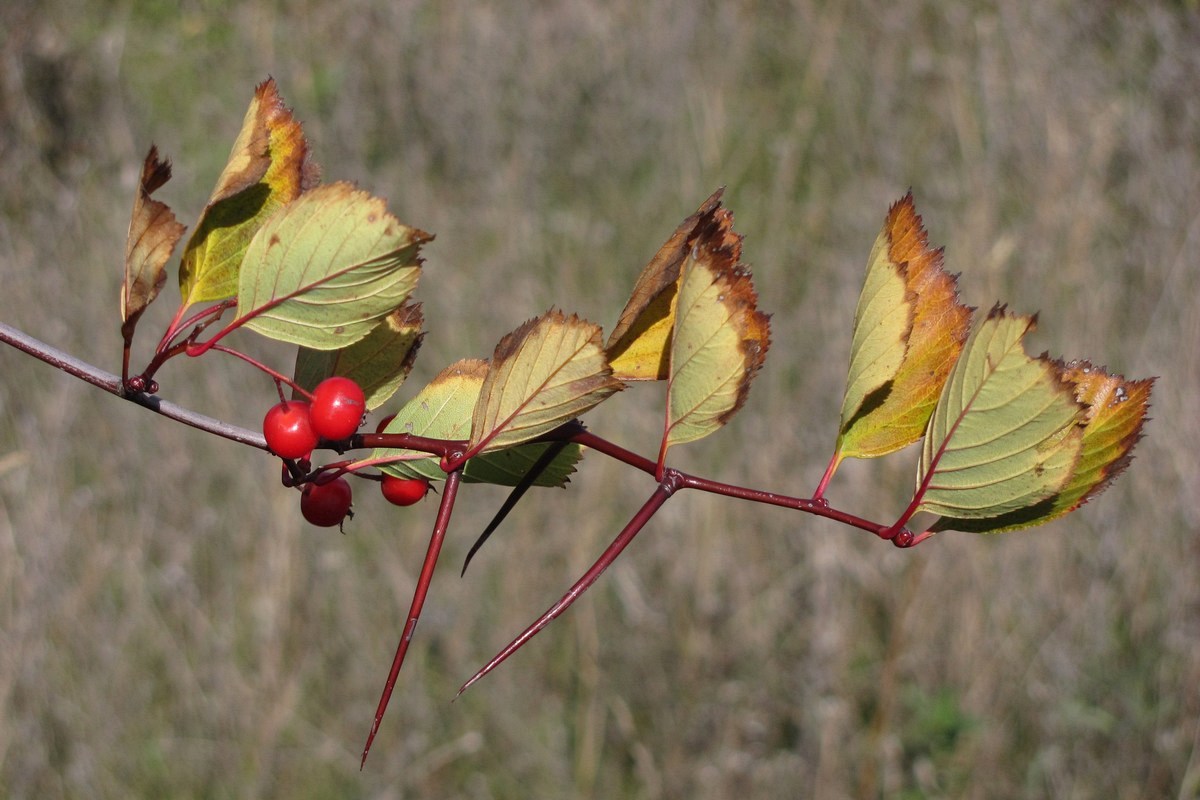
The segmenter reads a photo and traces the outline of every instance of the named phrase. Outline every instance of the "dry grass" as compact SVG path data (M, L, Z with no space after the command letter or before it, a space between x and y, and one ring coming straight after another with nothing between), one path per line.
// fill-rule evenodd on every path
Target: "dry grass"
M674 499L590 595L504 668L452 705L454 688L588 564L652 487L599 460L586 463L573 488L527 503L461 582L452 572L502 494L483 487L465 497L407 669L366 772L356 760L411 591L433 509L401 514L365 497L346 538L305 527L269 460L149 416L11 351L0 351L0 779L7 797L918 797L1191 798L1200 793L1200 547L1196 352L1200 351L1200 19L1189 3L1021 3L551 3L532 16L498 3L303 2L286 15L267 3L77 4L7 2L0 22L0 318L99 364L119 363L116 296L125 222L140 159L152 139L178 163L164 197L193 220L224 158L254 84L271 73L304 123L329 178L351 178L386 196L405 221L437 233L421 291L431 329L416 382L457 356L486 354L499 335L555 303L610 326L639 267L682 217L723 183L774 327L775 348L744 412L727 431L680 454L683 468L802 494L815 485L831 445L861 267L887 206L909 187L971 303L1043 311L1035 347L1099 360L1128 375L1161 375L1151 430L1130 473L1087 509L1041 530L993 539L948 534L910 553L811 519L699 496ZM272 391L235 363L173 364L161 375L167 397L254 426ZM846 467L831 491L835 503L883 520L899 511L913 466L905 455ZM654 436L654 390L636 389L600 409L593 427L631 445ZM147 332L165 323L168 300L142 323Z

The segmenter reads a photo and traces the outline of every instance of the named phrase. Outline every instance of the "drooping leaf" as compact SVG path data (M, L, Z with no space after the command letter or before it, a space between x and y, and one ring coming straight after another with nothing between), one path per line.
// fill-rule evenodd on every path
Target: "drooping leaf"
M488 371L488 362L478 359L463 359L447 367L399 411L383 433L404 433L439 439L466 440L470 432L472 415ZM550 443L536 443L482 454L469 459L464 470L464 480L515 486ZM534 482L539 486L563 486L583 453L577 445L569 445ZM438 457L424 457L417 460L390 463L380 466L381 471L400 477L423 477L433 480L445 479ZM377 458L401 455L420 455L414 451L377 448L370 457Z
M231 297L237 292L239 268L250 241L266 220L317 182L317 169L308 159L308 146L300 125L280 97L273 79L269 79L258 86L228 161L185 249L180 271L180 287L184 306Z
M504 486L516 486L529 471L534 468L545 451L556 443L540 442L514 446L506 449L486 452L472 458L465 464L464 481L486 483ZM576 464L582 459L583 450L578 444L568 443L534 479L532 485L540 487L564 487L569 481L569 476L575 472Z
M751 382L763 364L769 345L769 316L759 311L749 269L740 263L741 236L732 231L732 214L720 208L699 231L688 257L682 266L671 340L668 385L668 412L659 463L670 446L699 439L722 427L744 404Z
M135 197L127 239L124 276L121 295L122 333L127 343L131 340L138 320L146 308L158 295L166 279L165 265L187 227L179 223L167 205L150 197L154 192L168 181L171 175L171 162L159 158L157 148L152 146L146 156Z
M943 517L930 528L935 531L953 529L980 532L1003 532L1042 524L1073 511L1104 490L1129 464L1133 447L1141 437L1154 379L1126 380L1123 376L1110 374L1086 361L1074 361L1067 364L1056 364L1060 377L1073 387L1075 399L1084 407L1080 456L1068 481L1057 493L1030 508L982 519L963 520Z
M601 342L600 327L575 316L553 309L542 316L528 321L501 339L497 345L473 415L469 452L498 450L536 438L579 416L624 386L612 376Z
M341 181L313 189L288 205L259 229L246 252L238 288L238 316L247 327L272 338L319 350L340 349L360 340L403 303L415 287L420 269L419 247L433 237L402 224L389 213L384 202Z
M892 206L869 258L867 275L856 313L848 381L841 414L840 432L836 448L837 458L882 456L919 440L943 387L969 333L972 309L958 302L956 277L944 271L942 249L932 250L910 193Z
M991 518L1021 512L1048 500L1067 486L1080 460L1084 414L1071 383L1060 377L1058 365L1045 356L1033 358L1025 353L1021 339L1035 324L1034 318L1011 315L998 306L972 332L946 384L928 426L920 461L917 485L925 488L918 509L956 520Z
M632 294L609 337L606 348L614 376L622 380L662 380L668 377L670 340L674 319L674 304L681 267L690 252L699 231L708 229L719 209L723 189L718 189L691 215L680 224L639 275Z
M294 378L299 386L310 391L325 378L336 375L351 378L364 390L368 411L377 408L393 396L407 377L414 363L423 335L422 329L423 321L420 304L406 303L390 314L365 337L352 345L336 350L315 350L305 347L298 349Z

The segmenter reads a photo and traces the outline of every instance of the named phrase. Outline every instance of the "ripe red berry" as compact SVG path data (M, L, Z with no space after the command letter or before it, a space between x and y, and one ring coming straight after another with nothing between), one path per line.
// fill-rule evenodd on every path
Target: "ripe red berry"
M400 506L411 506L423 498L429 490L430 484L426 479L400 478L390 475L385 475L381 483L381 490L383 495L390 503Z
M327 379L318 384L313 393L310 414L312 428L319 436L332 441L342 440L354 434L360 426L365 410L365 397L361 388L352 379L336 376Z
M301 458L308 455L318 443L318 435L313 429L310 423L310 407L308 401L284 401L272 407L264 417L263 432L268 446L273 453L284 458Z
M301 510L304 517L311 524L321 527L332 527L340 524L350 512L352 497L352 490L345 478L339 477L327 483L306 485L301 494Z

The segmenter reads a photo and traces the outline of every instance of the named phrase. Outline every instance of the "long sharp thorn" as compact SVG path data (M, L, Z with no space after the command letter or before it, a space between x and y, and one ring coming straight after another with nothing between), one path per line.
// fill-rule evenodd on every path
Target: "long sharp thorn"
M460 574L461 578L475 554L495 531L527 491L569 443L568 441L552 442L513 489L488 525L469 550L464 560Z
M461 470L456 470L448 474L430 541L414 593L404 630L396 651L388 677L376 710L373 723L365 744L360 764L360 771L364 765L386 710L407 651L418 622L445 536L459 485L461 481Z
M676 487L664 481L589 569L575 583L559 601L552 606L531 625L497 654L482 668L463 684L456 695L457 698L472 685L498 666L567 609L582 593L586 591L613 562L640 531L654 514L671 495Z

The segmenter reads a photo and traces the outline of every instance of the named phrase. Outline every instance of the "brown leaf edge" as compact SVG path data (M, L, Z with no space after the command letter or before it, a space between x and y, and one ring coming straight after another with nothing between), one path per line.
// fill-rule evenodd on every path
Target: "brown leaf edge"
M717 208L697 225L690 258L697 263L703 262L713 276L713 282L729 315L727 324L735 325L739 338L739 350L743 360L744 370L733 405L714 419L717 428L725 425L746 403L751 383L763 366L770 347L770 315L758 310L758 297L753 285L751 268L740 262L743 237L732 229L733 215L727 208ZM670 440L670 432L676 423L668 421L659 456L659 464L663 464Z
M671 300L676 290L682 264L691 252L701 226L720 209L724 186L716 190L696 211L685 219L659 249L640 273L630 297L610 335L605 346L610 361L614 361L640 337L649 326L671 314ZM669 338L664 343L657 379L665 378L670 345ZM654 319L643 319L644 315L651 311L653 305ZM630 381L636 378L621 376Z
M1156 377L1129 380L1118 374L1111 374L1085 360L1053 360L1053 364L1061 380L1073 390L1075 400L1084 408L1079 426L1083 428L1082 448L1076 471L1057 494L1029 508L996 517L974 520L940 518L930 526L929 533L952 530L982 533L998 533L1036 526L1055 520L1079 508L1106 490L1133 460L1132 450L1145 434L1144 426L1150 419L1146 414ZM1103 457L1097 463L1095 453L1113 450L1111 457Z

